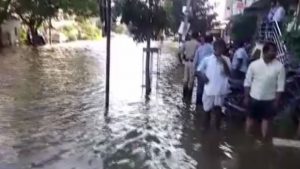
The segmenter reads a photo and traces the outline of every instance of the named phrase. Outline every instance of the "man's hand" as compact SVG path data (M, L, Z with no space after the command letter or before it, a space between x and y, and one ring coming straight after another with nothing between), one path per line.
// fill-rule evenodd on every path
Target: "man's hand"
M276 99L277 100L273 101L273 105L272 105L274 110L277 110L279 106L279 101Z
M280 103L281 93L282 92L277 92L276 94L276 98L273 103L273 108L274 110L278 109Z
M207 76L206 75L202 75L204 76L202 77L205 84L208 84L209 82L209 80Z
M245 87L244 90L245 94L244 92L244 103L243 101L244 106L248 108L250 103L250 87Z

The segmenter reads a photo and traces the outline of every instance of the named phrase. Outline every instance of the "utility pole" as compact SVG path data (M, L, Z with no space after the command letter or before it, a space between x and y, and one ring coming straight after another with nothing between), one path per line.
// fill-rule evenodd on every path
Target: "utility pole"
M106 3L107 10L106 11L106 22L105 24L107 29L106 30L107 39L106 46L106 84L105 107L105 116L108 115L109 108L110 92L110 62L111 44L111 0L107 0Z

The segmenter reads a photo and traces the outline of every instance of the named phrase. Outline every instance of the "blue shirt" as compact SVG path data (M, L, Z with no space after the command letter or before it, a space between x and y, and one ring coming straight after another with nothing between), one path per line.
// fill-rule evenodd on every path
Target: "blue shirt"
M196 69L200 64L203 59L208 56L211 56L214 52L213 46L211 44L207 43L204 43L206 44L202 45L197 49L196 53L195 62L196 60L195 67Z
M233 70L237 70L237 65L238 67L239 60L242 60L242 64L240 68L238 70L244 73L246 73L246 72L248 68L249 58L247 53L245 49L246 48L241 48L237 49L233 57L232 64L232 68Z

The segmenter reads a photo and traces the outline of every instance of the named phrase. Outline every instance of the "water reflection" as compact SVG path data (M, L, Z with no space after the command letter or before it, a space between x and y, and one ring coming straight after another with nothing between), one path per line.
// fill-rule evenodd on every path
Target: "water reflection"
M70 169L74 168L137 169L218 169L275 168L295 169L299 167L300 156L297 150L273 148L264 149L254 144L248 144L243 135L242 129L227 127L222 133L212 131L208 133L201 133L199 115L194 111L195 107L191 105L184 105L181 100L182 67L178 65L170 43L166 44L162 50L161 65L161 74L153 79L159 83L154 85L153 93L149 102L145 102L142 93L142 78L141 73L142 53L142 44L136 44L128 37L121 36L113 38L111 81L111 110L108 118L103 117L105 57L105 42L79 42L34 50L26 48L22 49L7 49L1 54L0 65L0 101L0 168L12 168L16 169L27 168L54 169L59 168Z

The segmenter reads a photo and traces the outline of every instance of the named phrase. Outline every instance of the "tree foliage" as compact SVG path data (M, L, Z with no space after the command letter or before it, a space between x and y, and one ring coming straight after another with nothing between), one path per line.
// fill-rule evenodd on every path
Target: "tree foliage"
M192 7L192 15L190 18L191 27L192 31L196 32L200 32L203 34L207 33L205 32L212 29L213 29L217 22L215 22L217 15L215 12L213 12L214 7L211 3L210 5L208 0L194 0L191 5Z
M294 30L291 32L289 32L285 34L284 38L286 42L286 44L289 48L290 49L292 54L297 57L298 60L300 57L300 31L298 30Z
M150 58L151 56L150 52L151 44L151 39L157 39L162 32L162 31L166 29L167 25L167 15L165 10L162 5L165 0L125 0L122 6L122 22L128 25L129 31L133 34L133 39L139 42L145 41L147 42L146 55L145 79L146 89L146 99L150 95L151 91Z
M161 0L150 0L146 1L136 0L125 0L125 1L122 7L122 22L129 26L129 30L133 35L134 40L139 41L146 41L149 37L152 39L157 39L159 35L167 26L167 17L166 13L164 9L160 4Z
M177 33L179 27L181 22L184 19L182 11L182 7L186 5L186 0L166 0L164 7L166 11L167 15L168 22L168 26L173 33Z
M10 12L9 9L11 1L12 0L0 0L0 47L2 47L3 46L2 41L2 34L1 25L4 21L8 17Z
M86 16L90 16L98 14L98 0L11 0L11 8L12 12L18 15L21 19L23 23L27 25L30 31L33 38L36 37L38 28L41 26L44 21L51 18L56 16L58 10L61 9L66 13L72 14L76 14L84 17Z
M257 29L257 17L253 15L237 15L239 16L235 16L235 18L233 21L233 23L231 29L231 36L233 41L236 42L244 42L252 40L254 36Z
M98 13L98 5L97 0L13 0L12 7L14 12L19 15L19 16L25 24L27 24L35 27L39 27L44 20L50 17L54 17L58 9L63 9L65 13L76 14L82 16L88 16L97 15Z
M98 0L56 0L58 1L57 5L59 8L64 10L64 12L71 14L75 14L83 17L94 16L99 14L99 8Z
M53 3L53 1L47 0L16 0L12 2L12 6L13 12L17 14L22 20L25 24L29 26L29 27L32 31L37 30L37 29L46 19L55 15L57 8L56 3Z
M3 23L4 20L8 17L10 12L9 9L10 5L12 0L0 0L0 24Z
M211 29L215 26L215 22L214 21L217 15L216 13L213 13L214 5L210 4L208 0L192 0L191 3L192 12L190 18L189 16L189 21L191 24L191 30L197 32L205 33L206 31ZM184 20L184 15L182 11L182 7L186 5L186 0L166 0L165 3L165 8L167 12L169 27L170 28L172 32L176 33L177 32L181 22L182 21Z

